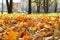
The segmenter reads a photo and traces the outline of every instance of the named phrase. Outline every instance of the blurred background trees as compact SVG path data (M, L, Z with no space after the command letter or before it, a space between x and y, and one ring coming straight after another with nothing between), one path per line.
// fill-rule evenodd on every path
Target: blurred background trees
M2 0L2 7L1 8L3 9L0 9L2 14L4 10L5 11L8 11L8 13L16 12L20 12L25 13L25 12L30 14L33 13L37 13L35 12L39 13L43 13L54 12L60 12L60 6L59 8L60 4L60 1L58 0L19 0L17 1L19 2L15 2L18 0L13 0L8 1L10 0L5 0L5 4L3 0Z

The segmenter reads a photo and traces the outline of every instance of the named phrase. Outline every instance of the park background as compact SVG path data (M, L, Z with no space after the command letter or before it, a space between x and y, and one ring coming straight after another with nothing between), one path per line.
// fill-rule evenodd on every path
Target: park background
M14 2L12 3L13 8L12 9L13 12L17 12L17 13L30 13L29 11L31 11L31 13L59 13L60 12L60 0L45 0L45 1L44 0L30 0L30 1L29 0L12 0ZM7 3L6 0L0 0L0 13L5 12L6 13L8 10L7 10L7 4L6 4ZM10 3L10 0L7 1ZM31 3L29 4L29 3ZM32 4L30 5L30 4Z

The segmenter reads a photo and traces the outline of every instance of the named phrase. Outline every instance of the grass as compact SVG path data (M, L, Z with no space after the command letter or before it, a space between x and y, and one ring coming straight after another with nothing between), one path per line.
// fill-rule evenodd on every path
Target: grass
M60 13L33 13L31 14L27 14L30 15L36 15L41 16L45 15L52 16L60 16ZM26 14L28 13L19 13L15 12L13 13L11 14L13 15L17 15ZM3 14L1 14L1 11L0 14L1 15L11 15L6 12L3 12Z

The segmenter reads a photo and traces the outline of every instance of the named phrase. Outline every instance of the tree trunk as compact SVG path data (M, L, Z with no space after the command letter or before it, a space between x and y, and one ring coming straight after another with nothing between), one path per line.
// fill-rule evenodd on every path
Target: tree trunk
M2 12L1 12L3 15L3 0L2 1Z
M57 12L57 0L55 0L55 12Z
M50 0L44 0L44 12L47 13L48 13L48 1Z
M8 13L12 13L13 5L12 6L13 0L10 0L10 4L8 1L9 0L6 0L7 7Z
M29 3L28 14L31 14L31 0L29 0Z
M37 0L37 13L41 12L40 11L40 0Z

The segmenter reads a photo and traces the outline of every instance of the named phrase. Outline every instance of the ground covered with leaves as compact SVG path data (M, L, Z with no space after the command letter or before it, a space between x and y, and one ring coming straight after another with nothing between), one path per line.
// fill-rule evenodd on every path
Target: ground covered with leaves
M48 16L50 15L46 15L44 14L45 15L33 14L35 15L31 14L6 14L8 15L4 14L1 14L0 17L0 40L59 40L60 38L60 16L50 16L52 15Z

